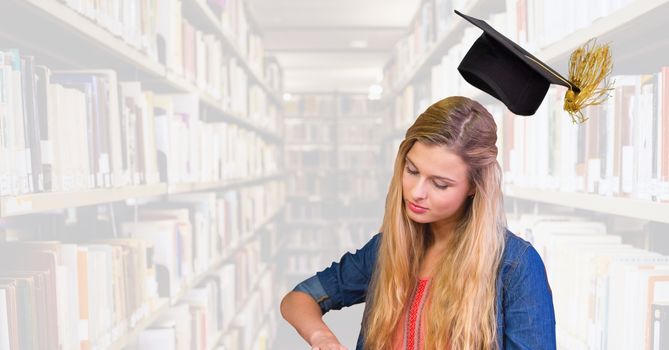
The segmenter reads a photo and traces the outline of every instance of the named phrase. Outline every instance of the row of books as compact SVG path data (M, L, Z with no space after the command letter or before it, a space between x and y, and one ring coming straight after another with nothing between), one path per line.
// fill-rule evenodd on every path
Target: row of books
M284 115L292 117L302 117L306 118L313 117L335 119L335 117L367 118L371 115L378 115L378 102L370 100L365 95L353 94L297 94L289 96L291 97L284 102Z
M321 120L309 120L311 119L295 120L290 119L284 122L284 138L286 143L323 143L328 144L334 142L334 133L335 129L333 123L325 122Z
M183 194L173 197L167 202L150 203L140 209L136 220L120 224L122 236L141 238L153 242L154 250L154 260L163 267L166 279L158 285L161 297L168 297L172 299L179 295L192 278L207 271L214 262L235 252L237 269L245 266L237 247L255 234L259 225L270 219L285 202L285 192L283 183L279 181L271 181L266 183L223 192L218 196L214 193ZM241 287L246 287L246 283L241 283ZM254 267L252 271L260 270ZM246 250L250 246L245 244ZM254 260L258 257L256 252Z
M287 246L295 250L315 251L322 250L330 250L335 249L341 254L346 251L352 251L363 246L376 232L378 229L375 224L376 220L358 221L349 221L343 220L334 225L316 227L296 227L291 230L289 238L287 240Z
M157 62L159 55L159 35L164 35L162 24L171 14L167 11L162 11L162 6L158 6L158 2L153 0L98 1L86 0L58 0L67 6L91 20L114 35L120 38L133 47L145 53Z
M407 35L403 37L396 43L393 56L384 69L384 79L382 86L384 91L395 91L398 83L408 78L415 68L421 61L447 33L458 19L452 9L462 10L469 1L465 0L454 1L446 0L426 0L421 2L409 28Z
M197 96L193 94L175 94L177 95L155 96L153 108L165 114L156 115L156 144L159 160L164 162L165 166L164 176L161 180L176 184L186 182L210 182L259 176L278 171L279 150L276 145L269 143L255 132L234 124L220 122L206 123L197 118L201 113Z
M270 56L266 56L265 74L265 78L268 85L272 91L283 91L283 76L282 72L281 67L276 57Z
M253 344L258 341L262 341L263 335L262 329L267 330L270 318L274 317L273 308L277 301L274 292L274 277L270 268L262 260L260 249L260 239L254 239L237 252L232 262L223 265L205 281L217 283L218 287L216 292L210 297L214 302L202 308L203 312L208 315L215 315L216 323L210 323L208 336L198 332L201 346L196 346L193 342L193 336L183 338L191 340L190 344L187 340L182 342L176 336L176 349L213 349L212 339L219 335L218 331L225 333L221 343L224 347L232 349L251 349ZM156 347L161 349L175 345L175 339L172 335L175 331L174 323L179 322L180 318L167 314L167 325L164 319L155 324L145 332L152 334L158 333L158 337L152 339ZM140 335L137 349L144 349L149 345L140 343L143 335ZM204 293L195 289L196 293L201 295ZM269 336L265 333L265 341ZM187 295L183 300L189 300ZM185 347L178 346L185 343Z
M352 117L358 119L363 119L378 114L379 105L377 101L371 100L366 95L348 94L343 94L338 96L339 102L339 115L343 117Z
M587 108L583 114L589 118L585 123L575 125L561 107L564 90L557 88L551 89L545 101L532 118L522 118L506 113L501 131L505 176L507 181L527 186L570 191L577 191L669 202L669 92L669 69L665 67L659 72L653 74L618 76L612 78L614 82L610 97L605 104Z
M18 242L2 244L2 283L0 289L0 310L3 316L0 344L3 349L46 348L88 349L94 346L107 346L155 309L157 298L156 280L159 273L153 257L154 248L150 242L138 239L112 239L81 244L71 244L55 242Z
M398 130L406 130L425 109L431 104L438 101L432 101L430 96L426 95L424 87L428 84L425 79L414 84L407 85L402 91L401 93L394 98L393 115L392 123L388 123L387 132L392 132ZM439 97L440 99L444 97Z
M353 145L358 144L373 145L380 144L382 135L379 130L383 130L383 124L381 119L370 119L372 118L349 121L342 121L337 124L337 143L340 145Z
M355 145L348 147L342 147L338 153L338 169L356 169L360 168L365 169L378 169L383 166L380 163L380 157L379 153L380 147L373 145L369 147L356 147Z
M314 173L304 173L294 174L287 179L286 188L287 186L287 192L295 196L332 196L336 194L337 184L334 176L329 171L322 174Z
M384 189L381 185L382 178L380 178L380 173L371 169L369 172L341 173L338 177L338 193L346 194L343 196L348 202L352 201L355 202L359 200L367 200L381 197L382 193L385 193Z
M226 55L218 34L203 31L197 28L202 24L190 21L184 17L184 1L180 0L167 0L158 2L153 0L96 1L83 0L61 0L66 5L122 39L131 46L145 53L150 59L162 63L171 71L197 85L202 91L206 91L217 99L225 97L226 78L235 76L230 72L226 72L227 61L234 61L234 55L230 53ZM221 28L235 44L242 57L264 82L265 69L263 41L258 31L250 30L242 1L209 1L210 8L219 14ZM228 91L233 91L236 86L230 84ZM184 0L193 2L197 0Z
M157 183L161 182L216 181L237 177L250 176L277 169L278 150L254 133L233 124L218 123L208 124L201 121L200 101L197 94L158 94L144 89L141 83L135 81L121 82L112 70L51 71L46 67L34 64L34 57L22 55L16 49L0 53L0 159L5 166L0 170L0 195L13 195L37 192L64 191Z
M259 327L265 327L265 321L271 314L274 280L266 266L262 267L257 246L258 240L249 243L236 254L234 262L224 264L215 272L211 273L199 286L188 291L182 296L179 303L172 307L148 328L140 332L135 342L131 343L129 348L142 349L215 349L220 341L231 349L249 349L256 336L260 338ZM226 333L226 337L221 337L222 333Z
M364 246L372 237L374 235L379 232L380 225L382 218L378 217L370 217L369 219L358 221L354 220L350 221L344 221L340 227L338 232L339 242L339 247L342 252L347 251L354 252Z
M608 232L604 223L575 216L526 214L508 221L510 230L530 241L540 254L545 264L554 300L559 342L572 349L659 349L658 338L666 342L669 334L657 332L662 328L654 326L653 309L661 308L669 299L669 258L665 256L626 244L616 232Z
M253 28L247 15L246 4L243 0L206 0L209 7L220 21L222 29L233 41L239 51L252 69L259 74L264 73L265 61L264 63L265 55L264 46L257 30Z
M172 307L163 313L159 320L153 324L151 328L142 330L135 341L126 348L133 349L196 349L200 350L213 349L220 330L220 316L218 312L221 308L217 303L217 296L221 294L219 290L225 288L223 280L219 280L214 276L199 287L189 290L184 296L181 303Z
M262 259L259 236L254 234L262 223L271 218L283 203L279 197L282 184L275 182L267 185L227 192L219 198L213 193L178 195L167 202L151 203L141 208L133 220L121 222L119 238L108 238L67 241L11 241L1 243L0 314L8 317L0 323L0 344L3 349L42 348L82 349L105 348L126 334L160 306L160 300L167 300L172 304L179 302L190 304L189 312L201 333L228 325L241 307L245 297L258 286L257 278L267 265ZM230 260L218 273L226 279L212 286L207 280L197 288L190 288L194 279L206 273L223 258ZM209 344L198 336L194 344ZM15 232L5 237L22 237L21 232ZM18 224L11 230L29 230ZM210 310L218 310L224 316L219 316Z
M234 349L250 349L261 344L255 344L262 341L262 328L266 328L268 318L275 314L271 311L275 309L278 302L278 297L275 293L275 278L273 275L276 270L266 270L253 275L255 284L248 289L243 290L243 295L244 304L238 312L239 314L233 325L241 332L236 342L238 342L238 347L232 347L233 344L229 344L229 348Z
M285 157L285 167L293 169L320 169L324 170L329 169L334 169L335 165L335 159L334 154L331 149L313 149L306 147L302 149L286 149L284 153Z
M394 119L391 125L395 130L404 130L415 120L416 116L423 112L428 106L437 101L448 96L461 95L470 96L478 91L462 79L457 72L457 67L469 48L480 35L480 29L470 26L465 29L460 41L450 47L445 55L435 64L430 67L425 76L416 77L415 82L404 87L395 97ZM504 19L504 14L493 14L486 21L496 27L498 23ZM388 80L387 85L394 84ZM389 91L395 91L393 86ZM500 31L504 34L503 27Z
M338 261L343 254L360 249L372 236L378 232L378 227L374 227L372 221L362 224L343 221L333 225L305 228L296 227L291 233L288 242L289 249L283 257L285 261L286 273L293 275L312 275L330 265L331 261Z
M333 226L327 226L310 227L304 227L296 226L291 228L289 235L286 240L286 245L289 250L287 254L292 256L292 250L316 251L321 250L327 250L332 248L338 246L338 240L335 234Z
M268 98L268 94L262 88L257 85L254 85L249 88L248 95L248 113L241 115L247 115L250 122L254 125L258 125L263 127L263 129L271 131L276 131L280 130L279 121L279 107Z
M314 202L304 201L294 201L285 207L285 220L290 223L321 222L329 220L336 216L338 208L337 206L330 198L322 197L322 200Z
M346 120L342 120L336 125L318 120L311 120L307 119L293 122L290 118L289 121L285 122L284 133L285 140L289 143L306 144L310 143L327 144L331 143L334 145L336 130L336 144L344 146L347 145L372 145L380 143L381 133L378 132L382 127L380 119L364 119L352 121Z

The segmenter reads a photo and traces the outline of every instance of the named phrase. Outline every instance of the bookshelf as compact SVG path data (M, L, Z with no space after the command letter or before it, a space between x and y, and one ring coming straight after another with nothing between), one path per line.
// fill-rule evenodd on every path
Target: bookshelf
M427 20L423 9L440 8L441 0L426 0L421 3L413 25L384 69L384 102L391 113L381 142L395 150L410 123L430 104L446 96L459 95L468 96L484 104L494 117L498 127L499 160L504 172L503 190L510 230L533 244L546 264L555 304L558 349L616 349L657 347L656 339L650 337L652 325L648 323L649 310L665 303L669 296L661 293L669 249L669 181L666 159L669 135L666 127L668 119L667 84L669 44L662 31L669 11L669 1L563 2L510 0L504 2L470 1L456 9L485 21L559 71L566 72L570 53L591 38L610 45L614 61L612 76L614 88L606 104L586 109L585 114L591 118L582 125L573 125L562 108L563 89L552 88L534 117L520 117L512 114L497 100L466 83L456 70L460 60L482 32L459 17L451 17L452 7ZM385 156L386 172L393 168L395 151ZM442 37L433 33L444 18L446 25Z
M144 318L140 319L134 327L126 334L113 341L107 349L112 350L121 350L132 344L143 330L149 327L163 314L172 306L181 300L188 291L198 285L209 276L216 272L223 263L229 261L239 247L244 246L244 243L256 236L258 231L274 221L279 216L280 209L260 223L253 232L244 235L244 240L237 245L231 248L228 253L221 257L216 259L205 272L201 273L196 276L184 286L179 294L171 300L168 298L163 298L155 301L155 306ZM220 330L212 337L214 340L209 348L212 349L216 347L227 331L223 329ZM254 282L252 290L258 285L259 278ZM269 265L261 275L261 277L268 273ZM245 305L248 300L247 296L240 305Z
M203 105L216 113L210 119L231 122L258 132L272 142L281 142L277 132L268 130L260 125L254 125L240 116L224 109L220 101L169 69L163 64L145 54L64 4L54 0L39 1L33 0L12 0L0 5L5 8L3 12L16 15L3 17L7 26L14 25L22 31L12 33L0 32L0 37L42 55L58 64L67 67L89 67L96 64L114 68L123 76L130 76L141 81L151 88L163 92L188 92L197 94ZM224 47L236 57L255 84L262 87L271 98L273 104L280 105L281 101L274 90L247 64L244 57L216 22L209 23L216 26ZM14 22L23 16L37 16L43 20L44 29L54 37L45 36L43 32L30 32L25 23ZM64 47L58 47L64 40L55 36L61 34L77 44L70 48L83 57L75 62L72 57L63 56ZM211 12L201 1L187 0L182 2L185 8L197 7L200 12L207 13L215 21ZM98 61L99 57L104 57L103 64Z
M506 197L516 199L556 205L600 213L623 216L636 219L653 221L661 223L669 223L669 203L660 203L631 198L611 197L587 193L553 191L541 189L528 188L515 185L505 186L504 193Z
M239 48L231 38L233 36L220 25L218 20L210 8L206 5L205 0L190 0L184 2L185 15L190 16L199 23L203 23L207 29L215 33L223 40L224 48L227 52L232 52L235 57L239 59L245 71L251 76L253 81L262 87L271 98L275 104L281 104L282 101L277 92L267 84L265 80L261 77L261 73L251 67L246 60L246 56L242 54Z
M278 210L262 221L252 231L242 235L241 240L237 243L232 245L226 254L214 260L206 270L188 281L177 296L170 300L166 298L157 301L157 306L128 333L112 343L109 349L123 349L134 341L142 330L147 329L154 322L171 306L175 305L181 300L188 291L192 289L214 273L217 272L221 265L231 261L237 251L252 239L257 239L260 231L266 226L272 223L279 217L282 210ZM229 330L221 329L212 337L214 340L209 348L214 349ZM262 278L270 272L270 265L267 265L259 276L253 283L253 287L249 290L255 290ZM245 297L234 314L238 315L240 310L247 304L249 297Z
M378 132L382 127L385 114L381 102L369 100L366 94L336 91L330 92L292 94L292 99L284 104L286 165L293 170L287 182L288 202L285 221L285 231L291 233L286 239L286 243L279 256L280 265L287 267L281 270L286 285L293 285L341 256L342 252L355 249L365 243L377 230L375 218L379 218L383 205L380 194L380 172L379 157L382 147Z
M382 99L388 103L401 93L407 86L416 80L426 75L429 71L430 67L434 64L446 53L449 48L460 40L462 33L468 25L451 17L443 35L437 38L434 43L429 43L424 51L418 53L410 66L405 69L405 73L396 77L396 80L392 86L386 84L384 88L385 93ZM504 10L504 2L491 0L472 0L470 1L464 1L464 9L459 10L464 13L476 17L485 14Z
M85 18L74 10L55 0L40 1L36 0L13 0L2 3L3 12L13 16L2 16L7 21L4 25L17 25L21 29L26 29L19 24L24 15L34 16L44 23L46 29L51 29L60 34L64 32L74 39L78 45L84 45L89 53L93 51L100 51L106 54L119 65L130 65L146 76L152 78L164 77L166 72L165 67L155 60L150 59L147 55L128 45L122 40L100 26ZM57 48L57 43L53 42L49 45L47 38L39 38L44 32L23 30L19 32L10 34L19 34L28 36L31 41L25 44L37 48L44 46L41 52L53 56L72 65L77 64L81 66L83 62L77 61L75 57L68 57ZM3 38L12 39L3 30ZM85 60L91 57L84 57Z
M114 80L96 80L113 87L119 95L118 114L135 124L122 132L124 156L137 151L138 158L127 164L130 179L120 185L113 180L99 180L94 150L84 150L91 153L90 183L72 186L65 190L46 188L0 190L0 244L23 244L23 240L64 249L65 245L91 253L89 269L108 267L110 274L100 273L100 285L113 286L115 300L111 301L111 291L89 297L83 303L90 302L90 331L85 331L86 346L110 349L135 348L139 339L160 327L176 308L198 302L203 292L210 292L206 302L217 306L227 291L225 277L246 278L250 268L263 264L261 275L253 279L248 290L260 289L261 279L271 279L274 259L264 260L257 252L266 235L276 234L276 221L281 219L285 204L283 185L286 175L278 161L283 141L280 128L282 100L281 68L273 57L264 54L260 32L240 1L226 1L226 5L200 0L136 1L112 2L119 7L126 6L139 16L155 10L153 19L143 18L143 28L122 26L100 7L112 3L21 0L11 0L0 3L0 60L6 48L31 57L50 74L66 70L80 74L109 74ZM152 282L140 280L134 269L174 268L163 263L165 247L154 247L163 256L133 265L138 260L116 260L121 247L124 254L145 254L153 233L142 232L137 224L151 224L171 221L180 243L173 259L180 264L177 279L168 281L168 297L147 297L136 311L129 295L147 291L119 288L120 284L140 281L156 287L155 296L165 277L153 271ZM167 132L167 144L174 143L172 153L161 151L152 129L155 116L182 134ZM162 41L155 20L169 10L175 33L194 36ZM218 310L189 311L199 330L210 321L223 322ZM220 325L220 329L207 329L206 349L216 349L230 331ZM84 117L80 120L106 132L111 113ZM56 331L74 335L65 319L80 315L60 310ZM239 296L231 313L248 308L252 298ZM246 28L230 28L227 21L241 14ZM268 314L256 324L240 323L241 328L267 327ZM180 163L188 170L173 177L168 167ZM3 276L19 273L24 267L14 271L11 263L3 265ZM78 348L81 340L63 337L58 340ZM169 117L182 116L183 125L169 125ZM92 286L95 275L87 272L80 276ZM183 49L181 62L168 55ZM110 95L94 95L102 101L112 101ZM0 112L0 125L11 120ZM5 149L0 147L0 162L5 162ZM0 182L5 181L5 166L0 169ZM62 157L76 158L81 154L69 154ZM222 275L224 266L233 274ZM234 6L236 13L230 13L228 6ZM268 337L257 332L255 338ZM29 96L20 97L32 104ZM144 37L132 37L141 31ZM122 239L116 230L122 227ZM50 340L36 340L38 345ZM45 344L49 349L59 344ZM165 236L164 241L177 238Z
M112 343L109 347L110 350L122 350L132 342L138 336L141 331L147 328L158 319L158 317L170 307L170 303L168 299L164 299L157 302L158 305L149 316L143 319L128 333Z
M159 185L145 186L132 186L124 188L108 189L96 189L71 193L72 192L54 193L40 193L15 196L8 196L0 197L0 217L7 217L19 215L24 215L52 210L91 205L124 200L132 198L159 196L166 194L166 186L163 184Z
M98 189L74 192L52 193L40 193L16 196L8 196L0 197L0 218L37 213L46 211L70 208L148 197L153 197L178 194L226 189L245 186L284 177L286 173L280 173L262 177L243 180L204 183L164 184L145 186L133 186L122 188Z

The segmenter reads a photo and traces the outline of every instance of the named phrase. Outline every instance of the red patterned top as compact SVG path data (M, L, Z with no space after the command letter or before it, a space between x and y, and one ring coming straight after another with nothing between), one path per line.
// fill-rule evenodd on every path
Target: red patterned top
M427 299L427 287L429 283L429 279L419 279L416 287L412 295L408 310L406 311L402 321L398 326L395 332L394 344L393 348L396 350L416 350L423 349L424 331L421 325L426 320L422 311Z

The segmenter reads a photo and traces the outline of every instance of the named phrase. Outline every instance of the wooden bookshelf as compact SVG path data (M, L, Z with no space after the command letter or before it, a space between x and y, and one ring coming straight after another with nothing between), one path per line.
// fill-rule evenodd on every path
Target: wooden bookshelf
M455 44L460 40L465 29L471 25L464 20L452 20L450 25L442 37L437 39L430 49L423 53L418 57L417 62L408 74L404 75L393 88L393 90L384 95L382 99L386 104L402 93L405 88L419 77L425 76L430 70L432 65L437 63L441 58ZM502 11L504 8L504 2L492 0L472 0L467 3L467 7L461 10L459 9L462 13L476 17L481 17L486 14L496 11Z
M282 144L282 137L278 132L224 109L222 100L203 90L183 77L172 72L156 59L136 48L97 23L57 0L9 0L0 2L0 21L4 21L0 36L0 40L9 47L15 46L35 56L46 65L55 69L109 68L118 73L119 80L141 81L142 88L160 93L191 93L197 95L208 122L225 122L237 125L256 134L269 143ZM95 189L53 193L39 193L0 197L0 219L8 217L142 198L158 197L202 191L216 191L255 185L286 177L285 173L279 172L274 174L231 181L198 182L181 184L159 184ZM195 273L191 279L184 283L175 299L163 298L150 302L152 309L147 311L143 307L139 320L122 334L114 331L113 339L107 340L103 346L110 349L122 349L134 343L142 331L150 327L175 304L182 300L188 292L199 285L226 263L233 261L235 253L260 237L259 231L280 216L284 203L279 203L279 208L266 218L259 220L251 232L241 232L240 239L221 256L213 259L205 270ZM221 39L223 54L236 58L236 62L246 73L250 85L256 85L262 88L267 96L268 104L274 104L280 112L283 102L278 91L274 91L263 77L264 72L254 69L247 59L246 54L241 52L230 34L226 32L204 0L182 0L183 15L197 25L204 24L204 31L215 34ZM222 330L212 331L208 348L214 349L226 333ZM260 279L272 270L268 264L252 287L257 288ZM247 297L239 308L246 307Z
M38 16L33 21L40 21L44 29L55 29L55 33L65 29L79 36L79 43L87 46L92 50L99 50L127 65L131 65L143 73L157 78L165 75L165 67L142 52L126 43L120 38L60 2L53 0L8 0L1 7L10 7L14 10L29 11ZM49 37L45 37L40 41L48 41ZM34 46L39 46L40 42L36 42ZM15 16L21 19L22 16Z
M197 182L178 184L170 184L167 188L167 194L175 194L195 192L208 191L217 190L217 191L234 188L251 185L284 177L285 173L281 171L280 173L272 174L265 176L254 178L235 180L212 182Z
M190 281L185 285L174 299L162 298L157 303L157 307L146 317L139 322L131 331L112 343L110 350L120 350L132 343L143 330L149 327L165 312L172 306L178 303L188 291L194 288L208 277L217 271L223 263L230 260L238 249L248 243L248 238L241 243L230 249L227 253L220 257L215 259L204 272L198 274ZM246 234L247 238L255 236L259 230L269 223L276 219L277 215L281 210L278 210L260 223L254 230L252 234ZM225 333L223 330L219 330L213 338L211 349L213 349L220 341ZM270 270L267 266L262 274ZM259 279L257 279L253 287L257 286ZM246 302L249 302L247 297Z
M156 308L146 317L144 318L134 327L126 334L122 336L118 339L114 341L108 349L111 350L122 350L138 337L141 332L146 329L158 319L163 313L169 309L170 305L168 298L163 298L159 300L158 299Z
M218 112L215 116L209 116L207 121L214 122L226 122L235 124L243 127L256 133L262 137L267 141L274 144L283 144L283 137L278 133L274 131L268 130L264 127L257 125L245 118L229 112L221 110L219 106L218 108L217 106Z
M270 318L272 310L272 307L269 308L263 312L265 316L263 318L262 322L258 325L256 330L254 331L254 335L250 339L257 341L260 331L268 322ZM221 332L220 337L217 342L214 346L220 345L220 343L226 335L228 335L233 327L236 326L231 323L228 328ZM236 315L235 318L236 320Z
M252 79L252 81L263 89L275 104L280 105L283 103L281 98L269 86L262 78L261 72L256 72L248 63L247 58L239 49L235 43L231 38L232 37L222 26L219 20L208 6L204 0L186 0L183 2L184 8L184 15L193 19L199 23L205 23L205 29L218 35L222 42L224 47L227 51L232 52L244 69Z
M8 196L0 197L0 217L5 217L30 214L52 210L70 208L124 200L128 199L144 197L151 197L163 195L167 192L167 186L164 184L144 186L133 186L118 188L96 189L68 192L46 193L38 193L15 196Z
M117 188L97 189L68 192L27 194L25 195L0 197L0 218L13 216L30 214L73 207L78 207L138 198L154 197L164 195L206 191L222 190L256 184L284 177L285 173L281 172L276 174L242 180L234 181L176 184L163 184L144 186L133 186Z
M62 57L63 47L52 41L50 37L34 33L22 27L16 31L29 33L27 38L18 38L12 33L0 33L0 37L14 41L22 47L28 47L32 50L72 68L88 68L106 65L119 72L120 76L131 76L141 81L143 86L161 92L196 93L202 104L220 115L220 120L233 123L256 132L270 142L279 143L281 138L276 132L267 130L227 111L222 108L222 102L198 88L192 83L168 70L165 66L64 4L54 0L11 0L4 4L0 5L0 9L9 12L16 9L38 15L44 28L51 33L63 33L73 37L76 42L80 58ZM232 52L254 81L263 88L274 104L281 108L282 102L257 73L251 70L245 58L241 55L227 35L220 37L226 52ZM210 9L196 0L187 0L183 2L185 11L195 2L212 16ZM217 25L215 32L222 33L221 27ZM98 61L98 57L104 57L104 64Z
M527 200L542 203L551 204L597 212L665 223L669 223L669 203L660 203L632 198L612 197L586 193L573 193L520 187L518 186L510 185L505 187L504 191L504 195L510 198Z

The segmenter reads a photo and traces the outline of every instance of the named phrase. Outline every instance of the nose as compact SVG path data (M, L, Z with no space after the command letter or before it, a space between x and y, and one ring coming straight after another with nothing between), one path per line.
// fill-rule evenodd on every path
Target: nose
M416 183L413 188L411 192L413 199L413 201L417 203L419 200L423 200L426 198L427 194L426 183L425 179L421 178Z

